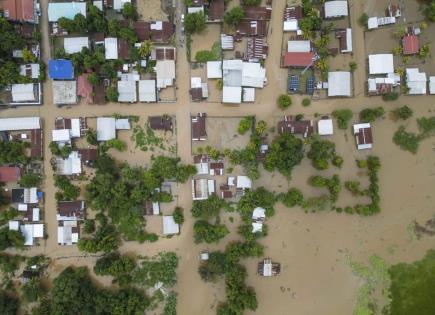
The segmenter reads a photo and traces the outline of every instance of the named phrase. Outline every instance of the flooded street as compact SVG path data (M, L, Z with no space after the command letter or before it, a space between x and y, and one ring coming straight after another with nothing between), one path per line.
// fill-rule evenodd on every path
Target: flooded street
M422 223L434 216L435 210L434 190L435 184L435 137L423 141L416 156L401 150L391 140L400 123L387 118L373 124L374 149L369 152L357 152L351 131L336 130L332 139L337 145L337 152L344 157L344 168L337 171L342 181L360 179L353 161L372 154L380 157L382 167L380 173L381 214L371 217L366 217L330 212L306 214L299 208L288 209L278 202L275 216L268 220L269 235L260 241L266 248L265 255L282 264L281 276L272 279L262 278L256 275L258 261L254 259L244 261L249 273L247 284L255 287L259 306L256 312L246 312L246 314L294 315L347 315L352 313L360 280L353 275L345 260L345 254L349 253L354 260L364 262L373 254L377 254L390 263L420 259L429 248L433 248L435 239L425 236L418 240L411 241L406 227L415 220ZM55 193L49 145L55 117L109 116L115 113L140 116L143 122L150 115L170 114L176 116L178 153L183 162L192 164L190 130L190 114L205 112L210 116L237 116L254 115L272 125L278 115L304 113L305 117L313 119L315 113L327 114L336 109L349 108L355 113L366 107L384 106L386 112L406 104L414 110L414 117L410 120L408 128L416 131L415 117L435 116L435 96L401 96L397 101L385 103L378 97L367 98L364 94L366 75L366 59L363 30L356 21L365 8L366 1L349 0L354 42L354 58L358 65L354 75L355 97L347 99L328 99L313 101L310 107L301 107L303 96L293 95L293 105L284 113L276 106L276 97L287 89L287 71L279 67L282 36L282 15L286 1L273 1L273 12L268 34L269 56L266 62L268 84L264 89L258 90L256 102L233 107L212 103L191 103L188 92L190 80L185 48L177 47L177 103L138 104L76 105L66 108L53 106L50 79L44 83L44 106L1 110L0 117L42 116L44 125L44 153L45 181L42 189L45 194L45 223L49 238L39 247L31 248L25 255L44 254L55 259L51 268L53 277L67 265L87 265L91 270L96 258L85 257L75 246L57 246L57 233ZM176 252L181 258L178 273L178 315L203 315L214 314L217 303L224 300L224 283L210 284L202 281L197 271L199 265L198 254L203 249L224 248L229 241L238 237L236 231L222 240L218 246L195 245L193 241L193 220L189 212L192 204L191 186L189 182L179 187L178 204L183 208L186 219L179 236L168 239L162 238L155 243L126 242L121 248L121 252L149 256L165 250ZM284 191L291 187L298 187L308 196L315 192L306 182L311 175L317 174L307 159L294 170L293 180L289 183L280 176L262 171L262 177L253 187L265 186L274 191ZM41 0L44 62L49 59L49 44L47 36L47 0ZM125 157L132 164L145 165L141 154ZM343 189L340 204L357 202ZM99 277L98 282L109 285L109 277ZM129 134L121 138L128 140ZM122 154L129 155L130 149ZM352 122L358 121L356 115Z

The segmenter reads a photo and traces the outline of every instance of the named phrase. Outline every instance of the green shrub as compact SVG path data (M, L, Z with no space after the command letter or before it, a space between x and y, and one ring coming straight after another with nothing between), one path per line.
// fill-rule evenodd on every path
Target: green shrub
M355 161L357 162L357 167L360 168L364 168L368 165L367 164L366 160L359 160Z
M290 96L286 94L282 94L278 97L277 101L278 107L283 110L287 109L288 108L292 105L292 100Z
M403 150L408 151L414 154L417 152L419 146L420 138L419 136L413 133L409 132L406 131L404 126L400 126L398 130L394 133L393 140L393 142L397 145Z
M350 61L349 64L349 69L351 73L352 71L352 73L356 70L358 66L356 62L354 61Z
M343 163L344 163L344 159L340 156L336 155L332 158L332 161L331 161L333 165L339 168L341 168Z
M359 18L358 21L361 26L366 27L368 26L368 21L369 17L367 13L364 12Z
M309 178L309 181L308 181L311 186L318 187L326 187L328 184L328 179L321 176L316 175Z
M378 107L374 108L367 108L361 111L360 114L360 118L361 122L369 123L373 122L377 119L381 117L385 114L385 109L384 111L383 107Z
M413 114L413 110L409 107L407 105L403 105L405 106L402 106L393 111L396 116L400 119L405 120L409 119Z
M340 129L346 129L348 128L348 124L353 115L352 111L348 109L343 109L339 110L335 110L332 114L337 120L338 126Z
M385 95L384 93L382 97L384 101L394 101L398 99L399 98L399 94L396 92L391 92L386 94Z
M255 121L255 117L251 116L247 116L240 120L238 128L238 133L241 135L243 135L252 128L253 124Z
M304 107L308 107L311 103L311 99L309 98L305 98L302 100L302 104Z

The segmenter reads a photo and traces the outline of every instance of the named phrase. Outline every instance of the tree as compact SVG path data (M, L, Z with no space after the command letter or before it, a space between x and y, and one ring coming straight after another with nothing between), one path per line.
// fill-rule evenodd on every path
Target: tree
M391 92L386 94L385 95L384 93L382 97L384 101L394 101L398 99L399 98L399 94L396 92Z
M137 37L132 27L123 27L119 30L118 35L121 39L122 39L126 40L130 45L132 45L137 42Z
M122 10L122 14L124 18L133 20L137 20L138 16L138 14L135 6L132 4L128 2L126 2L123 7Z
M278 97L277 101L278 107L282 110L284 110L288 108L292 105L292 100L290 96L285 94L282 94Z
M413 116L413 110L409 107L407 105L403 105L405 106L400 107L393 111L393 112L399 119L406 120Z
M319 170L323 170L328 168L328 161L332 160L336 156L335 151L335 145L332 141L316 139L311 143L310 151L307 153L307 157L312 160L313 167Z
M178 206L174 209L173 216L175 223L176 223L180 225L184 223L184 221L183 208Z
M254 190L247 190L240 200L237 205L237 209L241 215L246 221L250 222L253 210L258 207L264 208L267 216L269 217L273 215L275 211L274 209L274 205L276 201L275 195L271 192L267 190L263 187L259 187L258 189Z
M246 116L240 120L238 128L238 132L240 135L244 135L246 132L250 130L255 122L255 117L253 116Z
M96 131L91 128L89 128L86 132L86 141L91 145L98 145L97 136L97 135Z
M255 127L255 131L258 135L262 135L266 132L267 128L267 123L263 120L259 120L261 121L258 121L256 126Z
M261 0L243 0L243 4L247 6L257 6L261 4Z
M11 58L13 49L20 49L25 46L25 42L23 38L17 33L12 25L6 19L2 17L0 20L0 41L2 44L0 47L0 56L2 56L3 60Z
M32 187L37 187L41 184L42 180L42 179L41 175L33 173L29 173L21 176L21 178L19 182L20 186L29 188Z
M87 20L87 24L88 32L93 33L106 33L107 31L107 22L104 17L102 11L99 10L95 5L89 4L88 7L86 19Z
M27 164L30 159L26 155L26 148L30 145L25 142L16 141L12 141L8 142L0 141L0 164Z
M349 64L350 72L352 72L352 73L356 71L354 70L356 70L358 66L356 62L354 61L350 61Z
M397 145L403 150L408 151L414 154L417 153L419 145L420 140L419 136L413 133L409 132L406 131L404 126L400 126L398 130L394 133L393 138L393 142Z
M384 111L383 107L377 107L375 108L367 108L361 111L360 114L360 118L361 122L363 122L368 123L373 122L377 119L381 117L385 114L385 109Z
M57 200L64 200L71 201L75 200L79 197L80 193L80 187L78 187L72 184L69 179L65 176L57 175L55 175L55 186L59 188L60 192L56 193L56 196Z
M163 156L159 156L154 158L151 170L156 177L162 179L170 179L175 178L177 182L182 182L182 183L186 182L189 177L196 174L196 167L192 165L186 165L180 164L180 158L172 158Z
M208 199L204 200L196 200L193 202L192 213L193 218L199 218L207 220L211 218L218 217L220 212L220 209L226 206L226 202L222 199L218 197L214 194L209 197Z
M89 83L93 86L95 86L99 85L100 81L100 79L97 73L93 72L89 74L87 79Z
M148 58L154 48L153 44L151 40L146 40L142 42L139 49L139 56L144 59Z
M24 299L29 302L34 302L43 296L44 292L44 289L41 284L40 279L36 278L31 278L28 282L24 284L21 290L23 295Z
M200 220L195 222L194 227L194 238L196 243L200 243L204 242L209 243L217 243L229 233L229 231L225 225L221 224L216 224L214 225L204 220Z
M0 290L0 314L5 315L16 315L18 310L19 305L19 301L16 297L9 295L6 291L2 290Z
M202 279L207 282L212 282L216 281L219 277L224 275L228 269L228 264L225 253L220 251L210 252L208 260L201 264L198 271Z
M84 222L83 226L83 230L86 234L90 234L94 232L95 232L96 227L95 224L95 220L91 219L86 219Z
M290 188L287 193L281 194L279 195L279 199L285 206L289 208L293 207L297 205L303 207L304 203L304 198L302 192L296 188Z
M302 100L302 104L304 107L308 107L311 103L311 99L309 98L305 98Z
M234 26L239 24L244 17L245 15L244 10L239 6L235 6L237 7L234 7L229 11L225 14L224 19L225 23L231 26Z
M143 286L152 287L161 282L164 286L171 287L175 285L177 281L177 276L176 271L178 264L179 259L174 252L161 252L157 255L152 257L144 257L139 268L136 268L132 276L133 283Z
M110 102L114 102L118 101L119 94L116 88L111 86L109 86L106 90L106 99Z
M426 18L427 19L432 22L435 22L435 1L433 0L428 0L429 3L424 7L423 12Z
M184 25L186 32L191 34L196 33L198 33L204 30L206 26L206 21L204 13L202 11L200 12L186 14L184 21Z
M19 73L18 65L15 63L11 61L4 62L6 63L1 64L0 71L0 87L2 87L15 83L19 83L21 77Z
M359 24L364 27L367 27L368 25L368 21L369 17L367 13L363 12L365 13L362 13L362 14L358 20Z
M348 127L348 123L353 116L353 114L351 110L347 109L342 109L340 110L336 110L331 114L337 119L338 127L341 129L347 129Z
M93 269L96 275L109 275L115 277L115 281L119 277L123 276L127 276L131 279L131 274L135 267L135 261L131 258L125 255L121 255L116 252L106 254L98 259Z
M10 231L8 227L4 227L0 229L0 251L2 251L6 249L7 248L12 247L23 248L24 246L24 236L18 231L11 230Z

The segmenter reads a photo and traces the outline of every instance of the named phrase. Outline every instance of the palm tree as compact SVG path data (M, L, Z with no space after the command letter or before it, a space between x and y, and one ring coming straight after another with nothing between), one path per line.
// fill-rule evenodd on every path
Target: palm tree
M150 40L147 40L143 41L139 49L139 56L142 58L147 58L151 53L154 48L153 44Z

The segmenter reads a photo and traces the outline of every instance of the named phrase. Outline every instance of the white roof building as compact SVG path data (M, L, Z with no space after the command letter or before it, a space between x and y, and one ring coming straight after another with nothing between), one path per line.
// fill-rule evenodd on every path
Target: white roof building
M215 193L215 181L204 178L200 178L202 179L192 179L192 199L195 200L203 200L208 199L208 198L211 194Z
M117 82L118 88L118 102L125 102L132 103L137 102L137 98L136 83L135 81L129 81L131 80L125 81L122 80Z
M61 223L63 224L58 226L58 244L61 245L72 245L78 242L79 237L78 230L78 224L76 220L72 220L70 221L64 221Z
M166 235L172 235L177 234L180 232L180 228L178 223L175 222L173 216L163 216L163 234Z
M406 71L406 78L407 86L409 89L408 94L413 95L423 95L427 93L427 78L426 73L422 72L421 71L420 73L418 68L407 68Z
M109 37L104 39L105 51L105 59L109 60L113 60L118 59L118 51L117 38L113 38Z
M88 37L68 37L64 38L64 47L65 53L70 54L81 52L83 48L89 48L89 41Z
M117 138L116 137L116 125L115 118L109 117L98 117L97 120L97 140L100 141L106 141Z
M318 131L319 135L333 135L333 123L332 119L328 119L330 118L326 119L322 119L318 121Z
M115 129L118 130L130 130L131 128L131 126L128 118L122 118L118 119L115 119Z
M222 61L208 61L207 64L207 78L210 79L217 79L222 78Z
M152 102L156 102L157 99L156 94L156 81L154 80L140 80L139 83L139 101L141 102L145 102L149 103Z
M328 1L324 3L324 8L325 18L334 18L348 16L348 5L347 0L338 0L336 1Z
M262 67L260 63L244 62L243 61L242 70L242 86L246 87L250 87L263 88L266 78L266 69Z
M54 80L52 81L53 99L53 103L57 105L61 105L76 104L77 102L77 89L76 82L75 80L71 81L65 81Z
M234 37L231 35L221 34L221 46L222 50L233 50L234 48Z
M374 75L379 74L383 74L394 73L394 67L393 54L372 54L374 55L369 55L369 74Z
M187 8L188 12L188 14L202 12L204 11L204 7L202 6L198 6L200 7L189 7Z
M225 86L223 87L222 96L222 101L223 103L240 104L242 100L242 87L237 87Z
M429 93L431 94L435 94L435 76L431 76L429 79Z
M33 83L28 83L24 84L12 84L11 88L12 102L34 102L38 100L37 96L35 93L35 84Z
M55 142L70 142L71 138L71 130L69 129L54 129L56 130L52 130L52 140Z
M71 121L71 138L80 138L81 136L81 123L79 118L72 118Z
M23 245L30 246L34 245L34 239L36 238L40 238L44 237L44 225L42 224L23 224L25 225L21 225L20 229L23 236L25 240Z
M157 60L155 70L157 78L157 87L158 89L163 88L165 88L169 86L172 86L175 79L175 61L173 60Z
M0 118L0 131L13 131L28 130L41 129L41 122L40 117L19 117L15 118Z
M343 96L350 97L351 95L351 73L347 71L337 71L333 72L328 72L328 95L329 97L338 96Z
M62 175L76 175L81 174L82 170L81 165L81 159L79 155L78 151L72 151L67 159L57 158L56 157L56 162L57 174Z
M19 231L20 222L19 221L11 220L8 222L9 226L9 230L18 231Z
M80 14L86 17L86 2L49 2L48 5L48 18L49 22L57 22L60 18L64 17L70 19L74 19L75 15Z
M244 103L247 102L255 102L255 88L243 88L243 96L242 100Z
M20 65L20 75L25 76L27 76L27 71L30 71L30 78L34 79L38 79L40 74L40 64L36 63L32 63L28 64L24 64Z
M310 40L289 40L288 43L287 51L290 52L310 52L311 50L311 44Z
M297 19L290 19L283 22L283 30L284 32L289 31L297 31L299 30L298 21Z
M121 11L126 3L131 3L131 0L114 0L113 3L113 9L119 11Z
M253 188L252 187L252 182L250 178L246 176L237 176L236 184L236 188L249 189Z
M352 29L351 28L347 28L346 31L346 49L342 49L341 52L344 53L348 53L353 51L352 31Z
M33 208L32 211L32 220L33 222L37 222L40 221L40 209L38 208Z
M252 219L252 233L262 232L263 227L263 223L266 217L265 213L265 209L260 207L258 207L253 210Z

